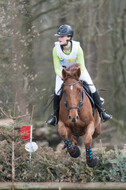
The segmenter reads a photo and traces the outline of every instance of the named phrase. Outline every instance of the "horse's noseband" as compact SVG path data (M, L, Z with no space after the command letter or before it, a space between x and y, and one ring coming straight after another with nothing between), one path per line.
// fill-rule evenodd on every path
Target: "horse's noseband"
M78 104L78 106L69 107L66 100L65 91L63 90L64 104L68 111L72 109L77 109L79 112L84 104L84 94L85 96L83 86L82 88L83 90L82 92L80 89L80 100ZM69 84L65 83L64 82L63 87L66 86L71 86L69 87L74 88L72 87L78 83L80 83L82 87L82 85L83 84L79 81L75 81L77 82ZM82 96L82 100L81 102L81 98Z

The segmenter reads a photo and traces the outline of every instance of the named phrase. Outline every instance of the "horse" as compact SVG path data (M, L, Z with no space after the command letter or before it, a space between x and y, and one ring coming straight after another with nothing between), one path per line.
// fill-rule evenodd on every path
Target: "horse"
M92 112L92 105L87 94L84 89L82 83L83 82L79 80L79 78L81 74L81 70L79 66L79 64L73 64L73 65L67 68L62 70L63 83L62 90L62 95L60 103L59 111L58 132L60 136L64 141L64 148L66 148L69 153L73 158L77 158L80 154L80 150L78 147L79 136L84 136L84 143L86 150L86 162L88 166L94 168L98 162L97 157L93 155L91 146L92 142L92 140L100 135L101 131L101 119L98 112L96 108L95 107L94 114Z

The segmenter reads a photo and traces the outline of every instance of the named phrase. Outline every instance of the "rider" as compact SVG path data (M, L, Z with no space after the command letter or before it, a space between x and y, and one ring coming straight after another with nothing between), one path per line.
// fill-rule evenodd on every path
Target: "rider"
M61 25L58 29L57 34L54 35L58 37L58 42L55 42L55 46L53 49L53 57L54 67L56 75L55 87L54 98L54 114L51 119L47 121L47 124L54 125L57 123L58 119L59 112L60 92L61 85L63 84L62 75L62 69L68 67L74 63L78 63L80 64L81 72L80 80L87 82L87 84L91 84L89 86L89 88L91 92L96 106L103 121L107 121L108 119L112 118L112 116L108 114L103 110L100 98L98 93L87 70L85 66L84 59L83 51L81 47L79 42L75 41L72 40L73 34L73 30L71 26L67 25Z

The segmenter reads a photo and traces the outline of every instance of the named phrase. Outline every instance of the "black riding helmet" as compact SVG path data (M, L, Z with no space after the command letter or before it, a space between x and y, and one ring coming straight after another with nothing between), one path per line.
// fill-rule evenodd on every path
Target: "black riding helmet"
M72 39L73 35L73 30L71 26L67 25L61 25L58 29L57 34L54 35L57 36L71 36Z

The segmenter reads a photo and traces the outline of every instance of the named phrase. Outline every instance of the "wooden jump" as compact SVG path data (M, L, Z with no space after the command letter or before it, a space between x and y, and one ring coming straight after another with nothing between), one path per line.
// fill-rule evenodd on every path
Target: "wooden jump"
M54 182L36 183L31 182L26 183L22 182L16 182L18 183L14 183L14 190L124 190L124 189L126 190L126 183L120 183L116 182L110 183L74 183ZM0 190L11 190L12 188L12 183L8 183L4 182L6 183L0 183Z

